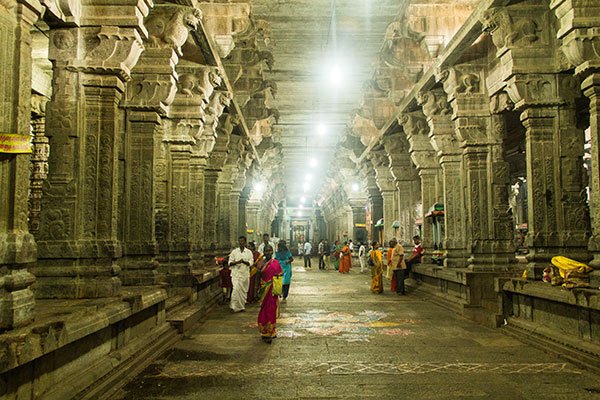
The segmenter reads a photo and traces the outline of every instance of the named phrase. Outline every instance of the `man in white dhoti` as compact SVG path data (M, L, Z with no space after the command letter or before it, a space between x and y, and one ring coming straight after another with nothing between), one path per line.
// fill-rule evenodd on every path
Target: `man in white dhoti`
M247 294L249 285L249 273L250 267L253 263L253 252L246 247L246 237L240 236L238 240L239 248L235 248L229 255L229 264L231 271L231 276L233 288L231 298L230 307L233 312L239 312L244 311L247 298Z

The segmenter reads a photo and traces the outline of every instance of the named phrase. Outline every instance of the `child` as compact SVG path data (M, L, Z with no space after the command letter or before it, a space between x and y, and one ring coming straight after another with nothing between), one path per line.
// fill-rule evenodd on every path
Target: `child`
M223 298L221 304L228 304L231 299L232 290L233 286L231 276L231 271L228 265L228 257L224 257L222 258L215 258L216 264L221 266L220 275L220 286L223 292Z

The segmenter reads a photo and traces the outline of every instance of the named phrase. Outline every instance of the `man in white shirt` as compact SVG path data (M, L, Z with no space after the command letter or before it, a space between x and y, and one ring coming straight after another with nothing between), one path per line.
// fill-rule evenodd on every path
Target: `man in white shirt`
M233 288L231 298L230 307L233 312L239 312L244 311L247 298L247 294L249 285L249 275L250 267L253 263L253 252L246 247L246 236L240 236L238 240L239 248L233 249L229 256L229 264L231 271L231 276Z
M263 242L259 245L258 250L259 253L264 254L264 249L265 245L269 244L274 250L275 252L277 248L276 248L275 244L270 241L270 236L268 233L264 233L266 234L263 234Z
M311 258L312 247L311 243L308 241L306 241L303 248L304 263L304 267L307 268L311 269L312 268L311 261L310 256Z
M318 250L319 264L319 268L320 270L325 269L324 256L324 241L322 238L318 245Z
M364 274L364 270L366 267L366 248L364 244L365 243L360 243L359 251L358 252L358 256L360 264L360 272Z

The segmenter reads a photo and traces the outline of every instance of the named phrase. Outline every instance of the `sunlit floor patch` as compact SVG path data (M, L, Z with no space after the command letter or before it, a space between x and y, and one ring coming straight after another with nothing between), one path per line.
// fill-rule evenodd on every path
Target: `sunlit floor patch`
M303 313L282 313L278 321L278 328L279 336L289 338L296 336L314 335L319 336L335 336L336 340L341 340L349 342L368 342L374 334L378 334L407 336L413 333L410 329L403 329L402 326L417 324L417 320L381 321L389 315L381 311L365 310L357 313L341 312L330 312L323 310L310 310Z

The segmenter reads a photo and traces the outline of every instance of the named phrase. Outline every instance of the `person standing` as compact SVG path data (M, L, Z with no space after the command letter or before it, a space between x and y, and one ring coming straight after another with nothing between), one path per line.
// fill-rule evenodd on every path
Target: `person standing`
M366 267L366 260L367 256L366 251L366 247L364 243L360 243L359 249L358 252L358 257L360 265L360 272L363 273Z
M249 276L249 287L247 297L247 303L252 303L257 300L258 290L260 282L260 275L259 271L262 266L264 262L264 258L262 254L256 250L256 246L254 242L248 243L248 248L252 251L253 255L253 263L250 269Z
M264 248L267 244L274 248L274 244L272 243L270 239L270 235L268 233L264 233L266 234L263 234L263 242L259 245L258 250L261 254L264 254Z
M324 258L323 260L324 252L324 241L322 238L318 245L318 249L319 265L319 269L322 270L324 269Z
M404 251L402 246L398 243L396 239L392 239L390 243L393 247L392 251L391 264L395 283L396 283L395 287L397 295L405 295L404 272L406 269L406 264L404 260Z
M280 264L283 271L283 277L282 281L283 285L283 293L282 291L283 302L286 302L289 293L289 289L291 284L292 272L292 265L293 259L292 254L287 247L285 240L280 240L278 244L278 248L275 254L275 258Z
M233 249L229 256L229 265L231 269L231 275L233 287L230 305L232 312L239 312L244 311L249 287L249 276L250 266L254 263L254 259L252 251L246 247L246 236L240 236L238 240L239 246L238 248Z
M371 263L371 277L372 275L371 290L372 292L378 294L383 292L383 268L382 253L379 249L379 244L375 240L372 244L372 248L369 254L370 259Z
M349 247L346 242L344 245L341 249L341 257L339 267L339 272L342 273L349 273L351 266L351 253Z
M386 278L391 281L392 281L393 276L391 263L391 259L393 250L392 242L391 239L388 243L388 248L386 254Z
M278 311L279 297L272 294L273 277L283 273L282 269L278 261L272 258L273 254L273 248L268 244L264 246L264 257L266 261L264 266L260 273L261 275L261 286L259 292L259 296L261 304L257 319L257 323L263 342L271 344L276 335L276 323Z
M310 269L312 268L311 261L311 257L312 247L311 243L307 240L304 244L303 251L304 263L304 267Z
M332 255L331 254L331 259L333 263L333 266L335 270L339 270L340 267L341 247L339 240L336 240L333 245L331 249Z
M331 250L329 244L327 240L324 240L323 250L323 254L324 270L332 269L331 268L331 262L330 258Z

